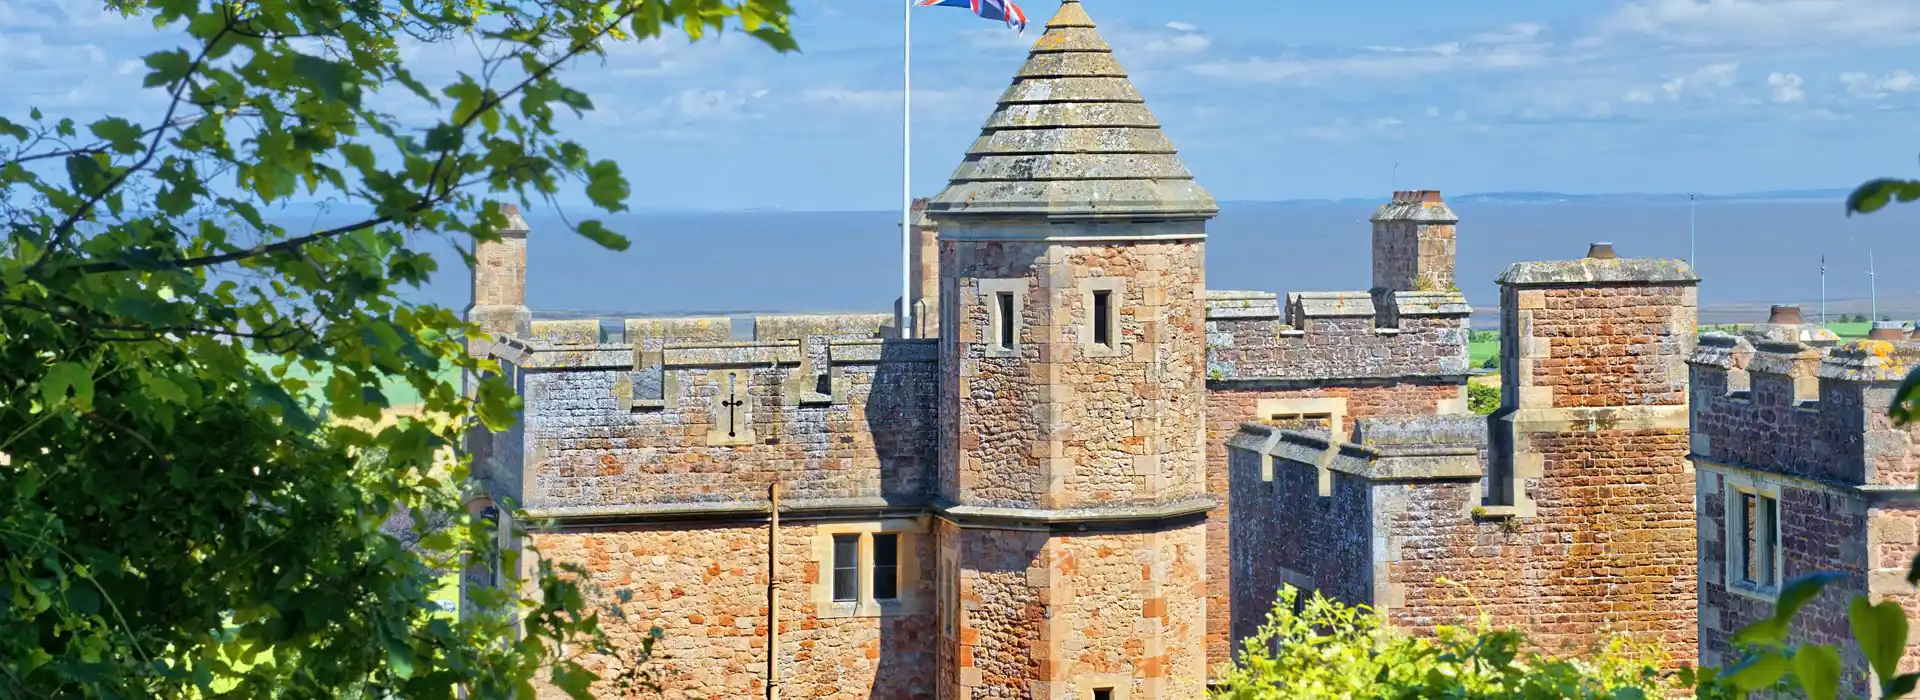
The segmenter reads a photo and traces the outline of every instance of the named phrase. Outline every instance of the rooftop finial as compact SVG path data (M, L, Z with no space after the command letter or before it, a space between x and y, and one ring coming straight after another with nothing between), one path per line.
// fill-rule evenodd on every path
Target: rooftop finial
M1617 259L1617 255L1611 242L1595 242L1590 245L1590 249L1585 257L1590 259L1605 260Z

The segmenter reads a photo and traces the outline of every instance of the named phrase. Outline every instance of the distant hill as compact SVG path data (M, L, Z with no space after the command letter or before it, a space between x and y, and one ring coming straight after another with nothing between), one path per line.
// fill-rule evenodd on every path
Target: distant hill
M1583 194L1517 191L1476 193L1445 196L1448 203L1507 204L1598 203L1640 204L1685 203L1690 195L1684 193L1625 193ZM1693 198L1698 202L1737 202L1842 200L1850 193L1851 189L1801 189L1723 194L1698 193ZM1380 198L1263 200L1223 200L1222 205L1242 207L1283 206L1309 204L1357 204L1378 203Z

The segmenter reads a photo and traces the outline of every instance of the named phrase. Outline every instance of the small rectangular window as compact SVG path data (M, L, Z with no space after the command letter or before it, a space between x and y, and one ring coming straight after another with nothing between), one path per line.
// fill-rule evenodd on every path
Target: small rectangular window
M1778 503L1776 499L1763 495L1737 491L1739 502L1735 510L1732 536L1736 537L1738 559L1735 563L1742 584L1759 589L1771 589L1779 586L1778 553Z
M1010 292L999 292L997 296L999 323L998 333L999 347L1004 350L1009 350L1013 349L1015 338L1015 314L1014 295Z
M873 548L871 573L873 597L877 600L892 600L898 598L898 585L899 539L897 534L874 534L872 540Z
M859 536L855 534L833 535L833 568L832 593L834 601L854 601L858 599Z
M1109 347L1113 346L1112 332L1113 328L1111 297L1111 291L1102 290L1093 292L1092 327L1093 343Z
M1113 688L1097 688L1093 690L1093 700L1113 700Z

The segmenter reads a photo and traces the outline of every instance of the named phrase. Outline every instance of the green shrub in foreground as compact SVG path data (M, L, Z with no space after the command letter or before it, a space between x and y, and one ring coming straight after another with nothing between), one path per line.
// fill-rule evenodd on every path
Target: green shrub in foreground
M1299 591L1289 586L1280 590L1278 602L1257 634L1243 642L1240 659L1214 697L1229 700L1352 698L1423 699L1428 698L1567 698L1622 699L1659 697L1674 684L1661 672L1671 659L1657 647L1618 637L1586 658L1555 658L1524 651L1525 637L1519 632L1492 629L1484 614L1475 628L1439 627L1432 636L1414 637L1386 628L1377 614L1364 606L1347 606L1316 594L1302 602Z

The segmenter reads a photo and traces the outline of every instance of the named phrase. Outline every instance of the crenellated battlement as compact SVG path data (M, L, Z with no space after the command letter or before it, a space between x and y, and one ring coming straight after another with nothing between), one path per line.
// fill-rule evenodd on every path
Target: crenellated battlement
M1289 293L1283 304L1276 293L1242 291L1208 291L1206 302L1209 380L1214 381L1289 381L1359 378L1462 376L1468 373L1468 332L1471 309L1457 292L1394 291L1377 294L1353 291Z
M1920 356L1920 341L1857 340L1830 347L1749 334L1703 333L1698 349L1689 357L1693 452L1696 459L1731 466L1847 484L1891 484L1910 482L1920 467L1920 457L1913 454L1911 431L1893 427L1885 415L1897 386Z

